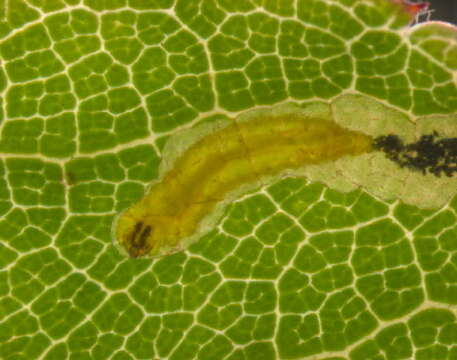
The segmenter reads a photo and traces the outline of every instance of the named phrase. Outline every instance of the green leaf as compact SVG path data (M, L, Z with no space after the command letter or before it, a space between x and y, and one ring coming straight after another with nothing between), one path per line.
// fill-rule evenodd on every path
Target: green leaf
M457 227L456 222L457 198L440 208L424 209L398 199L381 200L384 190L409 186L382 178L377 189L344 191L344 178L337 189L305 178L289 177L277 180L231 203L219 223L188 250L158 259L129 259L117 249L111 226L118 213L139 200L158 173L162 149L170 135L201 121L236 115L241 111L288 102L327 105L316 113L336 116L344 123L359 129L366 125L367 112L360 108L360 99L385 104L407 136L414 136L412 123L427 116L431 123L447 118L454 133L457 110L457 29L448 23L428 22L412 26L413 15L400 0L8 0L0 10L0 355L1 359L200 359L261 360L318 358L323 359L457 359ZM415 197L426 197L433 184L424 180ZM319 178L334 176L324 171Z

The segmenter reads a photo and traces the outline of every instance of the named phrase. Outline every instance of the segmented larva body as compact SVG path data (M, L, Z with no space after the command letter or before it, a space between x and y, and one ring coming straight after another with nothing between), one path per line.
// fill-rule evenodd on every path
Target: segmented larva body
M185 240L196 234L203 219L214 210L216 206L227 200L227 195L248 183L259 183L268 176L277 175L286 170L300 168L307 165L333 161L344 156L362 154L372 150L372 137L359 132L346 129L329 120L306 116L298 112L288 114L259 116L243 121L233 120L220 129L210 132L195 142L176 158L172 166L150 188L146 196L136 204L121 214L116 222L115 229L117 241L133 257L148 255L153 256L176 251L184 247Z

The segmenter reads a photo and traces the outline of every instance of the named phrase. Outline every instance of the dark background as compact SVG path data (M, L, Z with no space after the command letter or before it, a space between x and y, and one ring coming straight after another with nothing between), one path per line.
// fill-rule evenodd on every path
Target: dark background
M427 0L430 4L430 9L435 10L431 14L431 20L437 20L449 22L457 25L457 0ZM413 2L421 2L419 1L410 1Z

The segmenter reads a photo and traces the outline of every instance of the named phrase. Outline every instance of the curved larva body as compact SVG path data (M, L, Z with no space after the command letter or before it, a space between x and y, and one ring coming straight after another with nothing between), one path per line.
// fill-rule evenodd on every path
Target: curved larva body
M148 193L141 201L122 213L117 222L115 231L117 239L132 257L147 255L158 255L181 248L183 240L197 233L202 220L227 198L228 194L248 183L257 183L266 177L279 174L285 170L299 168L307 165L331 161L347 155L355 155L365 153L372 149L372 138L368 135L342 128L332 121L316 118L310 118L300 114L287 114L257 117L244 121L233 121L223 128L212 132L201 138L176 158L172 168L168 169L159 181L152 185Z

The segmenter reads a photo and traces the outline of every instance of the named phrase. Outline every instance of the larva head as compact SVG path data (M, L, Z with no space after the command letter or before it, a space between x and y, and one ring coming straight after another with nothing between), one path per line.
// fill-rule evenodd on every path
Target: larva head
M143 201L141 201L122 213L121 213L114 226L115 237L118 243L132 258L145 257L152 257L174 252L175 244L174 240L178 238L176 233L177 229L175 218L168 216L149 215L147 204Z
M150 252L153 243L152 238L154 231L154 226L145 221L145 220L133 207L121 214L115 225L115 231L117 240L121 246L125 249L130 256L135 258L146 255Z
M130 256L135 258L146 255L150 250L150 242L149 238L150 238L153 231L152 225L148 225L141 221L133 222L128 221L128 225L125 221L121 221L118 223L117 234L117 238L120 244L127 252Z

